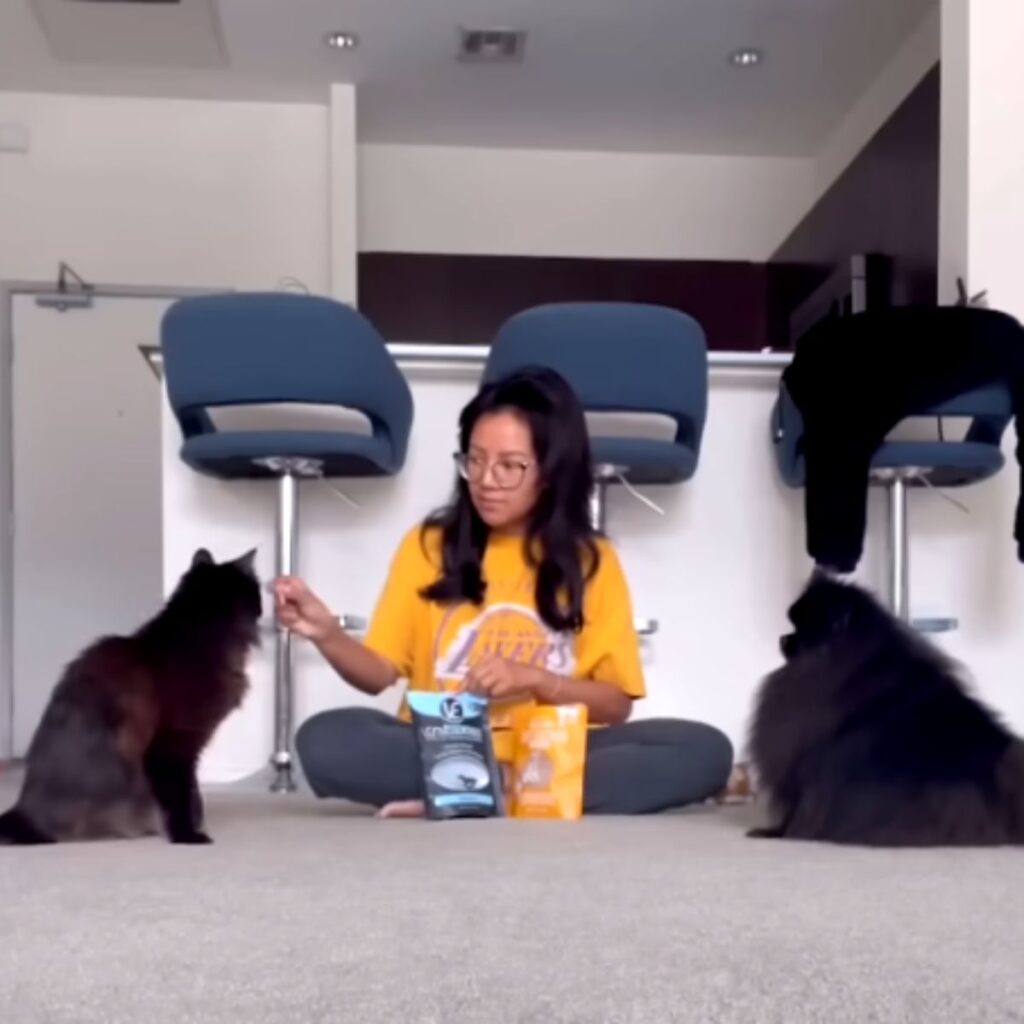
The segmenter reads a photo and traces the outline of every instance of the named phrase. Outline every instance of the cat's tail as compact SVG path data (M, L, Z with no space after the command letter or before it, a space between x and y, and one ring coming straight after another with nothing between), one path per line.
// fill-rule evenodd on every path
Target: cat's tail
M17 806L0 816L0 845L37 845L55 843L54 838L41 831Z

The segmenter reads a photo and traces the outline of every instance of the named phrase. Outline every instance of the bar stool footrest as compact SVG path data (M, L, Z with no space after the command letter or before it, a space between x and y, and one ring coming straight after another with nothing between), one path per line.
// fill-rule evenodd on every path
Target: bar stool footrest
M274 773L269 789L273 793L283 794L295 792L297 787L293 774L292 758L289 752L278 750L271 756L270 763Z
M933 635L956 631L959 626L958 619L950 617L926 617L912 619L911 626L917 631L924 634Z

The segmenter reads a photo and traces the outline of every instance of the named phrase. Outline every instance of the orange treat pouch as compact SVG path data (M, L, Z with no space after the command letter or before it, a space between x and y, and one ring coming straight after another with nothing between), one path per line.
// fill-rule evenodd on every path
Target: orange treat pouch
M522 715L536 707L536 702L532 700L513 699L489 703L489 717L496 760L511 767L515 760L517 723Z
M559 706L540 706L524 708L516 716L516 752L513 775L513 816L520 818L540 818L570 820L578 819L582 815L583 789L587 736L587 710L584 704Z

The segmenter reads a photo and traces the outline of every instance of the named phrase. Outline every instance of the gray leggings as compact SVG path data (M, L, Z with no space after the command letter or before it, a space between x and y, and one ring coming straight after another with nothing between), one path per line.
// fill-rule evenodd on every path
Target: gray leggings
M625 815L653 813L706 800L724 789L732 768L733 750L728 737L709 725L687 721L662 719L638 721L589 731L584 790L585 813ZM316 796L340 798L378 807L392 801L414 799L420 795L420 771L414 731L409 724L375 709L349 708L324 712L306 720L297 732L295 744L305 776Z

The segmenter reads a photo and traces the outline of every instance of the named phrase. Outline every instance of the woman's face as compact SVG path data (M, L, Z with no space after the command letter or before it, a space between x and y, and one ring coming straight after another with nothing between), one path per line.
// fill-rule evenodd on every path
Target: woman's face
M513 412L499 411L481 416L473 428L464 462L464 472L473 504L481 518L492 530L504 532L521 532L525 529L540 492L540 475L529 424Z

